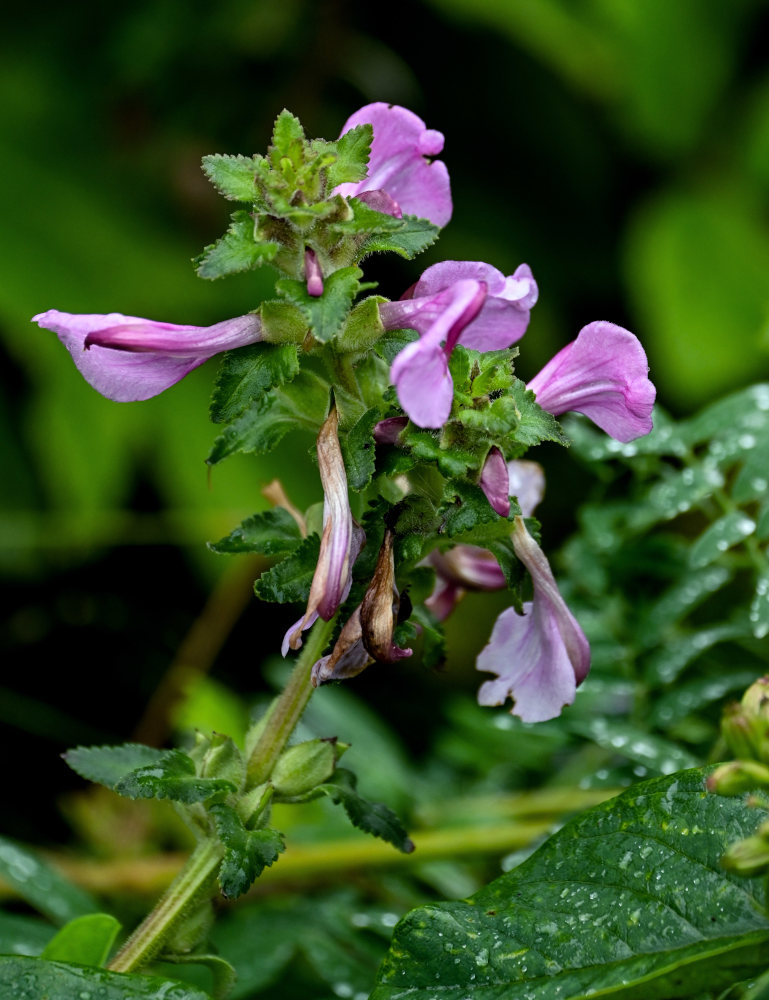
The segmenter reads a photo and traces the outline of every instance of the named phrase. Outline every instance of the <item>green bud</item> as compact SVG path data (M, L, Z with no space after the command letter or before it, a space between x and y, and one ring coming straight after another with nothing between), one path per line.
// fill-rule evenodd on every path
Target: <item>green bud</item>
M348 745L339 743L335 740L315 739L287 748L277 762L269 779L281 798L295 798L310 792L331 777L338 761Z
M369 350L383 335L385 331L379 312L379 303L387 300L379 296L370 296L359 303L353 308L335 339L335 349L341 353L363 353Z
M752 760L736 760L722 765L710 774L707 780L707 786L709 791L728 796L740 795L748 791L761 787L769 787L769 767Z
M725 707L722 717L721 726L722 735L733 755L737 758L743 760L754 759L756 755L753 737L753 728L741 705L737 703L731 703Z
M190 913L186 914L174 928L164 945L164 950L172 954L188 954L205 941L208 937L214 922L214 914L213 905L210 900L205 900L197 905Z
M740 759L753 759L769 764L769 678L763 676L747 689L739 705L733 704L726 707L722 721L722 734L732 752Z
M731 845L721 860L722 865L728 870L744 876L755 876L769 872L769 820L760 826L755 835Z
M259 310L263 331L263 339L270 343L294 343L301 344L307 334L308 326L307 319L294 304L274 301L262 302Z
M744 693L741 704L746 713L752 716L761 717L769 724L769 677L764 676L752 684Z
M237 804L237 812L244 825L249 828L255 825L263 825L269 820L269 811L265 816L261 816L269 805L274 789L270 783L265 782L251 789L240 798ZM261 819L260 824L255 822Z
M237 788L241 787L245 777L245 763L239 750L232 739L222 734L214 733L211 737L209 746L199 766L200 777L218 778L227 780L233 783Z

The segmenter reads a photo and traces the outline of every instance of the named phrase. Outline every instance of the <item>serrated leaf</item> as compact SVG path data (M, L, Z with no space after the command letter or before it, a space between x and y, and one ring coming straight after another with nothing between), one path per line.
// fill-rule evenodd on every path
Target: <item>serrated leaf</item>
M364 123L351 129L342 135L335 143L337 158L335 162L328 167L328 182L329 188L333 188L342 183L353 183L363 180L367 174L371 143L373 139L373 127L368 123Z
M46 945L40 957L45 960L71 962L100 968L105 964L121 926L120 922L110 914L102 913L94 913L75 918L64 925Z
M767 814L736 799L724 799L704 791L705 770L693 770L636 785L620 796L584 813L557 832L525 862L465 901L424 906L409 913L396 928L391 947L370 1000L393 1000L407 992L410 1000L472 997L477 1000L564 1000L607 995L618 1000L652 1000L715 993L765 969L769 947L769 921L764 911L762 880L728 875L717 864L728 844L753 832Z
M62 756L68 765L78 774L87 780L104 785L112 790L120 780L138 768L155 765L162 760L164 751L140 744L129 743L114 746L80 747L66 751Z
M411 259L432 245L436 240L440 232L439 228L428 221L415 216L403 215L402 226L393 231L375 233L366 240L358 254L358 260L371 253L378 252L394 252L406 259Z
M213 280L231 274L255 268L271 261L275 256L279 248L278 244L273 242L256 242L254 234L254 221L247 211L239 211L233 214L231 223L225 235L205 249L193 262L200 277Z
M408 329L389 331L375 344L376 353L385 360L388 364L392 364L396 356L409 344L419 339L419 335L416 331Z
M274 125L272 137L272 144L279 156L287 156L293 160L298 146L300 149L304 139L304 131L299 119L286 109L283 109L277 117Z
M754 532L756 525L752 519L740 511L733 511L726 514L711 524L693 543L689 553L689 561L691 566L700 569L709 565L730 548L743 541Z
M472 532L482 526L502 524L502 530L508 534L512 531L512 524L495 512L480 487L467 483L457 482L452 485L454 500L441 511L444 516L445 530L447 535L452 538Z
M452 446L442 447L436 436L428 431L419 429L414 424L408 424L399 441L403 447L407 447L416 457L424 461L435 462L440 470L448 477L463 476L477 461L476 456L471 452Z
M226 537L215 543L209 543L209 548L218 553L233 553L254 552L266 555L271 555L290 552L301 543L302 535L297 523L288 511L280 507L255 514L245 520Z
M414 846L400 820L395 813L383 804L370 802L360 797L356 791L356 780L354 774L343 768L337 768L334 774L333 780L318 786L318 790L330 796L333 802L341 803L353 825L362 830L388 842L404 853L412 853Z
M370 483L375 467L375 444L373 436L373 428L380 418L379 410L372 408L365 412L342 440L342 449L346 473L349 487L358 492L364 489Z
M217 376L210 404L210 418L215 423L231 422L252 403L260 401L268 390L292 380L299 371L299 365L297 347L293 344L267 344L259 343L225 353Z
M214 442L211 452L206 460L209 465L213 465L238 452L255 453L266 453L273 449L288 432L300 428L316 432L324 420L328 410L329 388L327 383L311 372L300 371L293 381L272 391L259 402L253 404L234 420Z
M63 962L51 962L29 957L4 957L0 958L0 983L4 1000L43 1000L49 998L60 1000L79 1000L92 997L99 1000L210 1000L207 994L187 984L153 976L116 973Z
M123 777L115 784L114 789L117 793L132 799L147 798L168 799L187 804L206 801L238 791L232 782L221 779L196 777L194 763L188 755L179 750L161 751L161 757L152 764L140 767Z
M404 227L403 220L377 210L371 207L365 202L352 196L348 201L349 207L352 211L352 217L332 224L334 229L344 235L350 235L354 234L367 235L371 234L382 235L398 231Z
M355 267L341 268L324 278L323 294L317 297L309 295L304 282L291 279L282 279L275 283L277 291L300 308L310 322L312 335L319 341L324 343L332 339L339 330L350 312L353 301L358 292L363 271Z
M239 155L212 154L203 157L202 164L203 170L206 176L221 194L227 199L244 202L253 202L257 197L255 185L256 165L256 158Z
M255 582L254 589L257 596L262 600L281 603L305 603L309 597L310 587L317 563L320 547L319 535L313 533L306 538L289 556L267 571Z
M34 853L4 837L0 837L0 876L29 904L57 924L63 924L82 915L98 912L99 906L91 895L73 884Z
M541 408L537 403L534 393L527 389L524 383L516 379L510 391L516 403L519 413L519 423L514 435L515 441L520 447L521 454L528 448L545 441L555 442L567 446L571 443L563 433L558 422L554 416Z
M218 802L209 810L214 818L218 837L225 850L219 873L219 883L223 893L228 898L233 899L245 893L265 868L273 864L285 847L282 836L278 831L271 829L247 830L234 808Z
M750 607L749 616L753 634L757 638L764 638L769 632L769 572L764 572L757 578L755 593Z

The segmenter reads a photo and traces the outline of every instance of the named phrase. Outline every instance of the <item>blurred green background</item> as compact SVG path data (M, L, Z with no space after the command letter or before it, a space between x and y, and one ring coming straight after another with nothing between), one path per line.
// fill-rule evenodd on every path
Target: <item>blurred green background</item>
M215 361L157 399L140 404L111 404L85 385L54 335L28 322L39 311L120 312L178 323L208 324L253 309L267 289L265 273L207 284L196 277L188 260L222 233L229 211L198 170L203 153L263 151L275 116L284 105L300 116L309 134L334 138L350 112L375 99L407 105L445 135L455 214L441 242L414 263L373 260L368 273L394 299L436 259L485 259L508 274L525 259L538 279L541 297L522 347L519 374L527 379L587 322L607 318L633 329L645 345L662 402L680 415L729 390L769 375L769 67L759 40L769 25L768 4L748 0L413 0L381 6L307 0L147 0L121 4L21 5L5 19L0 62L0 211L5 231L0 248L1 403L3 624L0 722L24 769L7 790L20 809L5 814L6 833L54 839L60 821L49 799L22 806L29 778L58 791L78 784L54 756L71 743L128 739L213 588L247 597L247 584L204 546L266 503L259 488L278 473L299 506L320 498L305 455L310 439L291 441L268 458L236 456L208 478L203 461L215 434L206 414ZM472 660L504 602L503 597L469 597L450 629L452 657L441 676L404 666L368 671L355 688L388 713L417 754L431 727L423 706L460 685L475 689ZM216 657L214 676L244 694L264 689L258 668L295 614L251 602ZM541 510L549 549L572 530L581 474L554 448L544 451L550 493Z

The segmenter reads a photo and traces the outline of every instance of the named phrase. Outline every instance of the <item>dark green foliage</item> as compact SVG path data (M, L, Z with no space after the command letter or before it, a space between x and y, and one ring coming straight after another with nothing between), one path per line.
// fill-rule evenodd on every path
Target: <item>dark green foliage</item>
M167 799L186 804L203 802L224 797L237 790L231 781L196 776L195 764L188 755L179 750L167 750L153 763L133 770L115 783L113 787L116 792L129 798L152 798Z
M312 534L302 541L289 556L267 571L255 582L254 589L257 596L262 600L283 603L306 603L319 554L320 540L317 534Z
M277 507L253 515L244 521L226 537L215 543L209 543L209 548L218 553L231 553L254 552L266 555L272 555L291 552L302 542L301 533L296 521L284 508Z
M217 834L225 850L218 877L221 890L226 897L233 899L245 893L266 867L273 864L285 847L282 836L278 831L270 829L247 830L234 808L221 803L213 804L210 811L215 821Z
M80 776L90 781L101 784L113 789L125 777L138 768L159 764L165 751L139 744L128 743L115 746L89 747L80 747L67 751L62 755L67 764Z
M79 917L97 912L100 906L91 895L72 883L36 854L4 837L0 837L0 877L26 901L59 926Z
M4 1000L42 1000L49 997L58 1000L76 1000L93 996L103 1000L209 1000L208 994L185 984L154 976L130 975L59 962L50 962L37 959L0 956L0 979Z
M290 381L294 378L299 370L299 365L296 346L292 344L256 344L224 354L210 402L210 417L214 423L226 423L233 420L252 403L261 400L270 389Z
M353 825L390 843L405 854L414 851L414 846L401 822L395 813L382 803L373 803L361 797L356 790L357 779L354 774L343 768L337 768L331 781L319 786L319 790L324 791L335 803L341 803Z

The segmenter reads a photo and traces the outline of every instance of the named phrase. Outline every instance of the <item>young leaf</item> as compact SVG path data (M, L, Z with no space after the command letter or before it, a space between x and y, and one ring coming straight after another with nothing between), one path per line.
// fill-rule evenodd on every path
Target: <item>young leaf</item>
M267 571L255 582L254 589L257 596L262 600L283 603L305 603L309 596L310 588L319 555L320 541L319 536L314 533L305 538L289 556Z
M507 1000L573 1000L594 994L623 1000L712 995L765 969L769 935L762 880L737 877L722 870L717 861L731 842L752 832L767 815L738 798L726 799L704 791L705 770L692 770L634 786L622 795L578 816L550 838L531 858L466 901L427 905L409 913L396 929L391 950L382 967L371 1000L395 1000L408 984L409 1000L437 1000L444 997L503 997Z
M756 526L755 522L740 510L729 512L711 524L693 544L689 552L689 561L691 566L697 569L701 569L713 562L725 551L744 540L754 532Z
M77 917L99 911L98 903L88 893L71 883L34 853L6 838L0 836L0 876L29 904L57 924L63 924Z
M425 220L415 216L405 215L401 221L402 225L393 231L376 232L365 241L358 254L358 260L373 252L396 252L402 257L410 260L433 244L436 240L440 232L440 228Z
M284 508L277 507L253 515L245 520L226 537L215 543L209 543L209 549L220 554L229 553L255 552L266 555L292 552L302 541L302 536L296 521Z
M256 199L255 179L256 169L256 158L237 155L212 154L203 157L202 162L203 172L220 193L227 199L250 203Z
M205 249L193 262L200 277L213 280L226 275L252 269L272 260L279 249L278 244L273 242L256 242L254 235L254 223L250 213L240 210L233 214L231 223L225 235Z
M755 593L750 608L749 615L753 633L756 638L764 638L769 632L769 572L765 572L759 575L756 585Z
M370 483L375 467L375 444L373 436L373 427L380 418L379 410L373 408L366 411L351 429L349 433L343 440L342 448L345 468L349 486L358 493Z
M210 1000L209 995L187 984L160 977L109 972L80 965L45 961L36 958L1 956L0 961L0 983L3 1000L43 1000L47 998L59 1000L75 1000L79 998L98 1000L183 1000Z
M315 339L324 343L332 339L339 330L350 311L354 299L358 292L363 271L355 267L341 268L324 278L323 294L317 297L309 295L304 282L292 279L282 279L276 282L277 291L300 308L311 325L311 331Z
M223 797L236 790L235 784L222 779L204 778L195 777L195 764L188 755L179 750L161 751L161 757L152 764L138 768L122 778L115 784L114 789L117 793L129 798L165 798L187 804L206 801L216 797Z
M105 913L94 913L75 918L62 927L48 943L41 954L41 958L46 960L71 962L89 966L100 967L105 964L121 926L117 918Z
M335 162L328 167L328 188L333 188L342 183L357 182L364 179L367 173L371 143L373 139L373 127L368 123L363 123L343 134L335 143L337 158Z
M210 404L210 419L216 423L226 423L232 421L252 403L260 401L271 388L291 381L299 370L297 347L293 344L270 344L260 343L225 353L217 376Z
M289 157L297 167L299 162L296 158L297 149L301 149L304 138L304 130L298 118L284 108L277 117L273 129L272 144L279 157Z
M66 763L78 774L87 780L104 785L112 790L120 780L138 768L157 764L162 758L165 751L139 744L129 744L115 746L81 747L66 751L62 756Z
M234 808L218 802L210 810L216 824L217 834L226 851L219 870L219 883L223 893L228 898L233 899L245 893L265 868L273 864L285 847L282 836L278 831L271 829L247 830Z
M341 803L353 825L362 830L388 842L404 853L412 853L414 846L400 820L395 813L382 803L371 803L357 794L355 774L343 768L337 768L331 781L319 786L318 790L327 793L335 803Z

